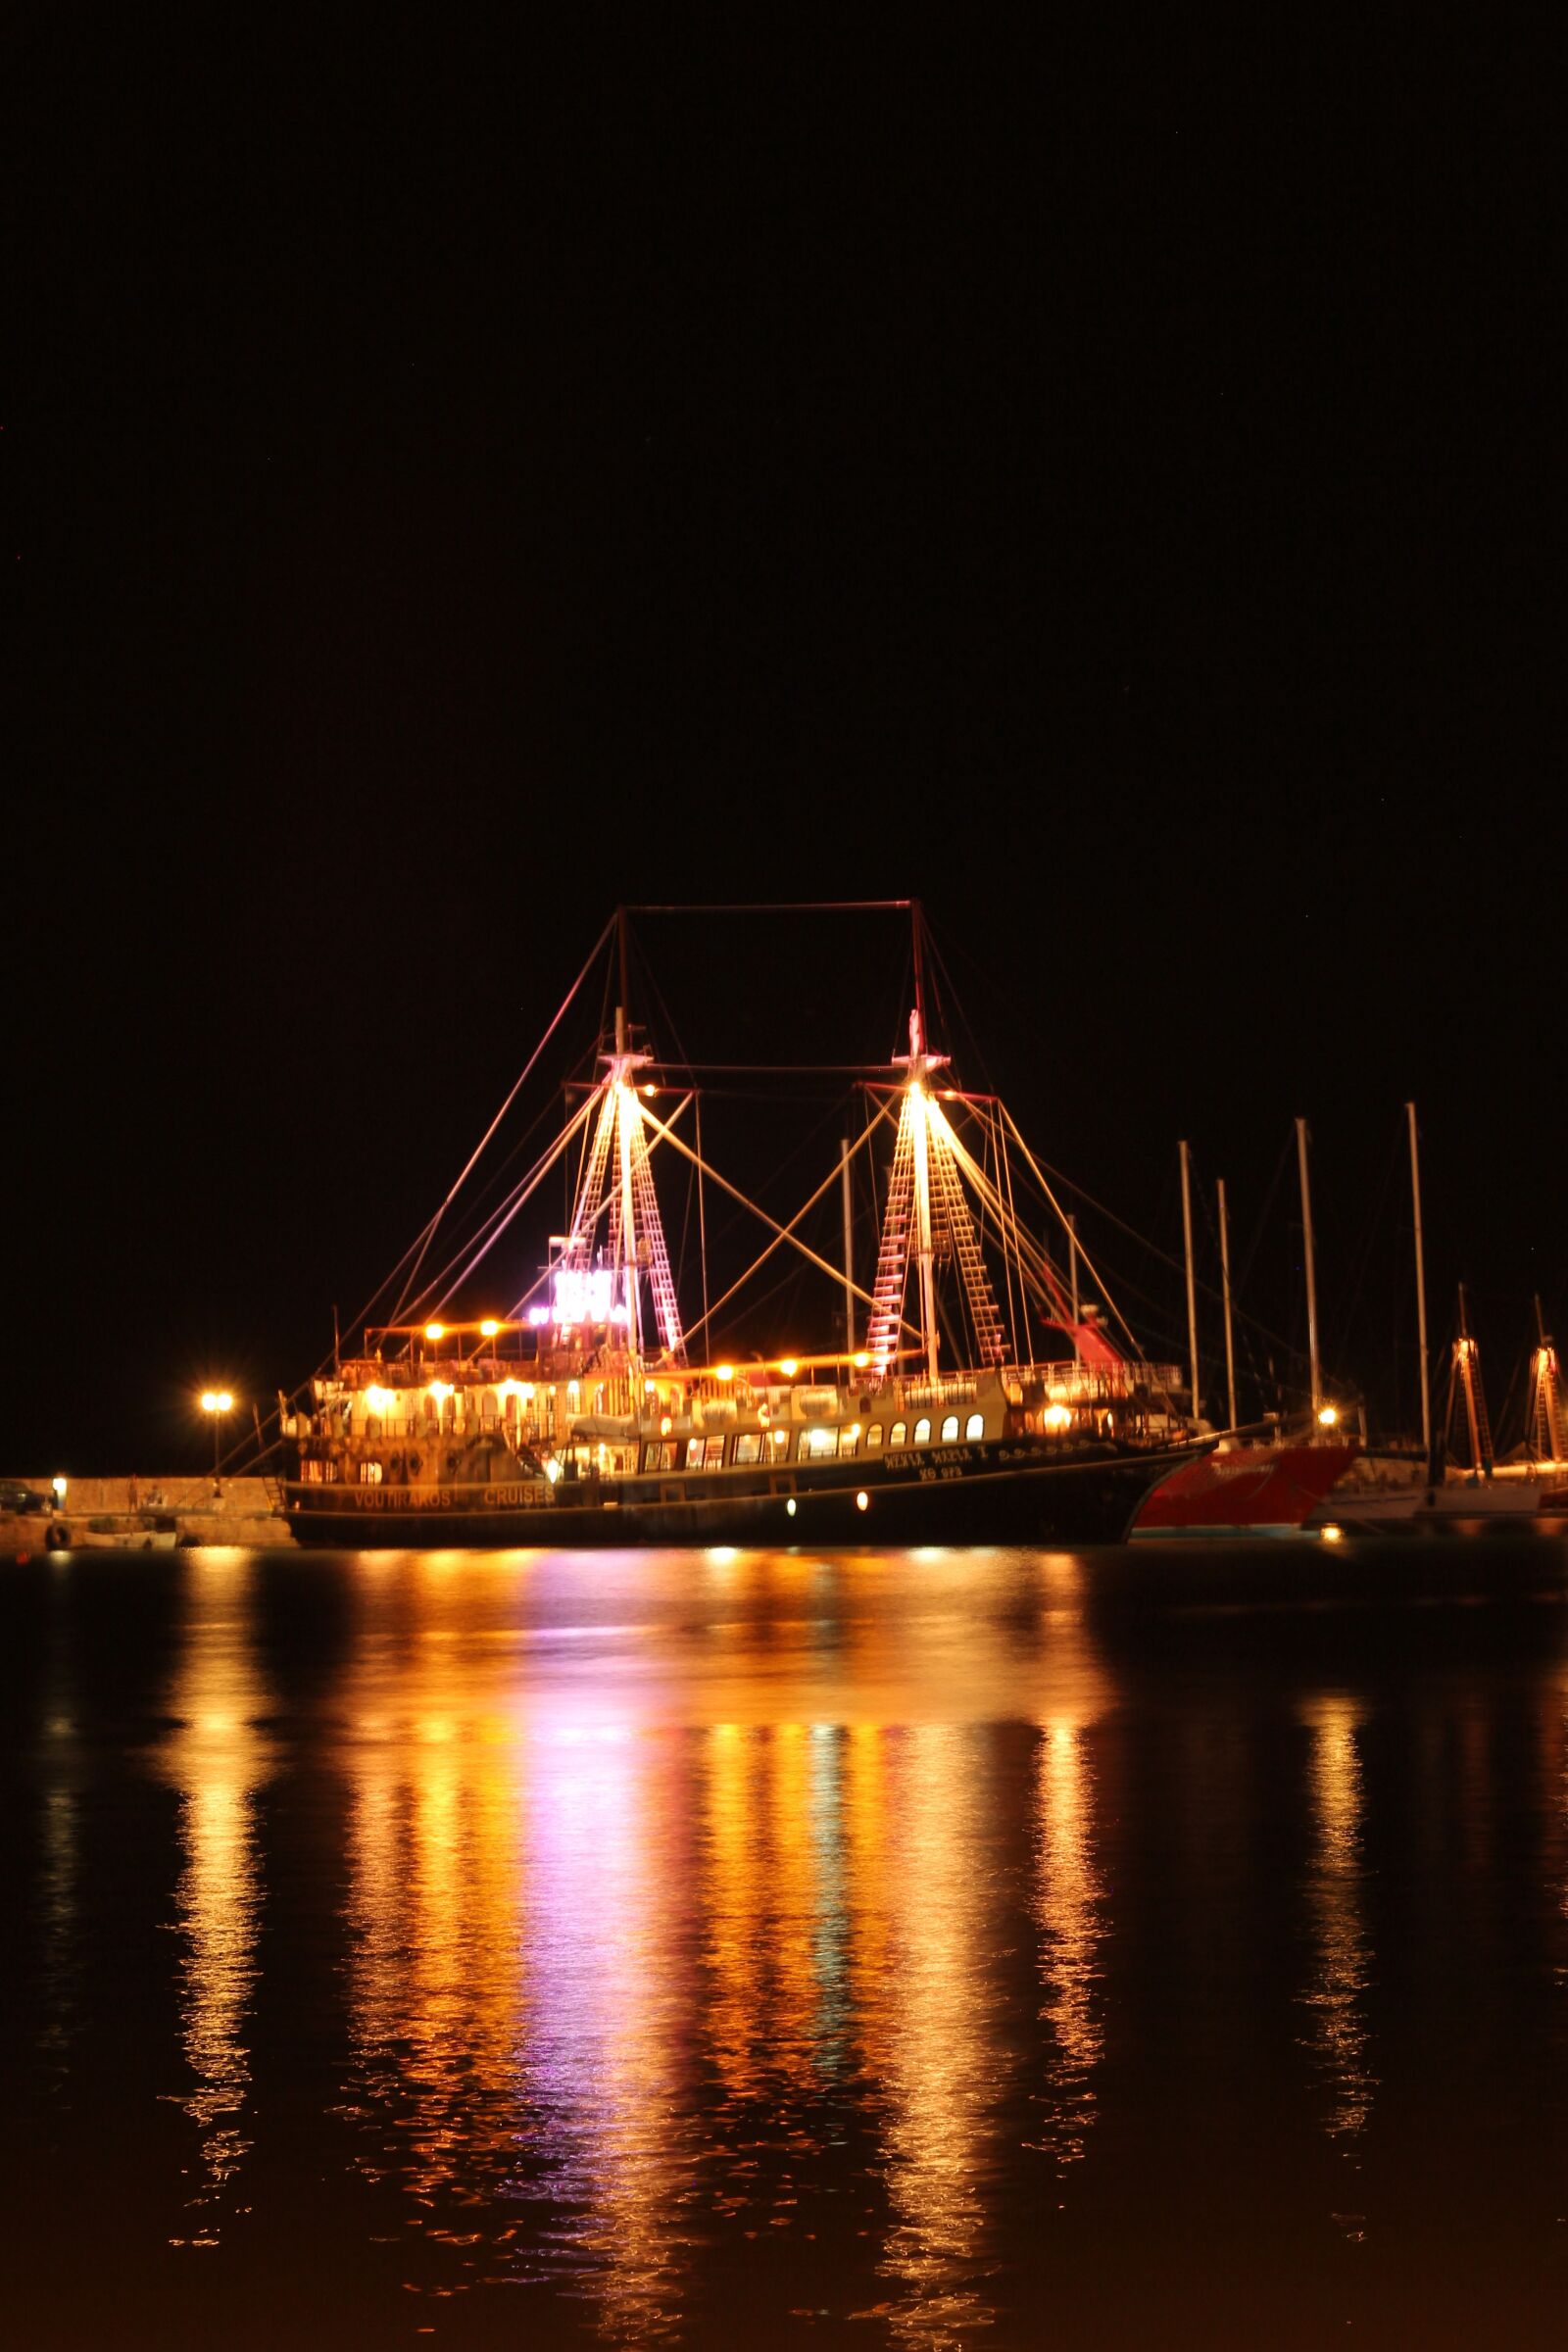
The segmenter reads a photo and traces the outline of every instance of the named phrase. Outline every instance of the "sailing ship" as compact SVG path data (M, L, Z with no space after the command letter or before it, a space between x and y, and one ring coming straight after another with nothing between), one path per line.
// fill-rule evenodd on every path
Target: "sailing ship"
M300 1544L351 1547L1028 1541L1069 1544L1119 1541L1156 1481L1203 1448L1169 1403L1174 1371L1114 1348L1088 1315L1068 1327L1069 1301L1049 1254L1014 1216L1009 1177L967 1147L957 1124L969 1104L926 1041L917 906L908 1049L876 1083L877 1110L856 1150L893 1126L872 1291L858 1289L847 1257L839 1270L762 1208L771 1250L787 1241L846 1292L846 1346L715 1361L684 1326L652 1163L662 1149L744 1200L679 1129L691 1086L669 1088L627 1018L625 910L618 910L622 998L582 1101L505 1214L505 1226L574 1145L580 1165L569 1221L531 1285L507 1313L457 1312L458 1288L472 1290L474 1267L464 1268L437 1311L365 1330L362 1347L318 1373L295 1400L280 1398L279 1505ZM1061 1351L1044 1360L1008 1329L986 1259L985 1239L1005 1252L1006 1300L1027 1332L1026 1293Z

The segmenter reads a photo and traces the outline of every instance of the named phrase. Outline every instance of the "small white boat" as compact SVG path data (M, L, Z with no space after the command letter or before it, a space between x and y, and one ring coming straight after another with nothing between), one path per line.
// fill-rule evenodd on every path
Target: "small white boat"
M85 1548L174 1549L178 1540L177 1524L172 1514L152 1511L126 1511L95 1514L85 1519L54 1518L49 1521L45 1542L50 1550Z

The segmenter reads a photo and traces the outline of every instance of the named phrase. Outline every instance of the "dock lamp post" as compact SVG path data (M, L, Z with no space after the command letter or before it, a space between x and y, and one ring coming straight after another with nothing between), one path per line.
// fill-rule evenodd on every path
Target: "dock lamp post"
M218 1484L220 1465L220 1441L222 1416L232 1409L234 1398L227 1391L207 1391L202 1394L200 1400L202 1409L212 1417L214 1437L214 1483Z

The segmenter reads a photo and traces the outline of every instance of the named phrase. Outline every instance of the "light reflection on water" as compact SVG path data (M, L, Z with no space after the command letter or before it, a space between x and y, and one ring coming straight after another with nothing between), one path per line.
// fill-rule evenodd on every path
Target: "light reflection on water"
M1314 1976L1304 1998L1315 2015L1314 2052L1326 2091L1325 2129L1354 2162L1367 2125L1374 2082L1368 2067L1364 2001L1369 1976L1369 1953L1361 1900L1362 1860L1361 1849L1362 1772L1356 1743L1359 1710L1343 1694L1328 1694L1319 1699L1308 1715L1311 1735L1310 1803L1316 1844L1307 1884L1316 1944Z
M189 2204L200 2217L190 2243L215 2244L225 2212L233 2208L236 2176L251 2145L245 2114L252 2081L247 2019L257 1983L261 1897L256 1797L274 1760L271 1742L260 1727L269 1696L255 1669L248 1603L253 1564L244 1552L211 1550L190 1564L183 1643L168 1702L175 1727L162 1750L161 1767L179 1792L179 1835L183 1863L173 1893L181 1949L181 2039L194 2086L180 2101L196 2130L199 2144Z
M416 2325L480 2343L527 2324L542 2343L586 2329L614 2344L725 2343L792 2337L926 2347L1093 2338L1096 2297L1131 2295L1145 2335L1166 2304L1115 2267L1145 2231L1207 2249L1204 2292L1237 2246L1293 2232L1336 2287L1301 2323L1328 2324L1354 2287L1333 2262L1393 2260L1427 2116L1424 2051L1451 2021L1536 2036L1520 2060L1520 2108L1568 2116L1568 1740L1559 1657L1478 1665L1461 1647L1424 1682L1398 1643L1361 1674L1320 1631L1245 1641L1097 1612L1086 1564L1058 1554L393 1555L285 1563L247 1553L181 1554L126 1745L172 1811L166 1862L117 1889L87 1860L110 1769L69 1626L40 1650L33 1755L35 1995L11 2030L89 2106L87 1960L103 1936L165 1927L173 2036L156 2066L181 2133L175 2178L148 2157L144 2227L188 2264L238 2261L275 2195L277 2120L301 2097L295 2032L328 2053L309 2159L369 2276L368 2336L398 2341ZM284 1942L318 1988L309 2020L276 2013ZM1512 1945L1500 1822L1531 1821ZM1460 2112L1463 2057L1448 2047L1445 2117ZM153 2047L166 2028L153 1993L135 2030ZM1453 2182L1493 2194L1451 2147Z

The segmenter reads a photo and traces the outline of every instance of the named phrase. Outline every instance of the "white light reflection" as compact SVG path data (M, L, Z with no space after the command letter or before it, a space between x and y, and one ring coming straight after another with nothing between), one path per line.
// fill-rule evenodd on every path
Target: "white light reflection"
M527 1966L534 2020L521 2062L546 2173L538 2185L564 2213L558 2252L598 2306L599 2329L613 2341L639 2346L661 2340L677 2328L688 2249L685 2210L694 2195L685 2056L692 1984L683 1937L689 1860L669 1843L688 1807L681 1736L604 1719L541 1727L531 1742L528 1835L533 1886L526 1925Z
M1337 1694L1321 1696L1305 1713L1311 1734L1310 1786L1316 1843L1306 1886L1316 1948L1314 1977L1301 1998L1314 2015L1310 2046L1328 2098L1323 2127L1350 2162L1357 2164L1376 2082L1365 2063L1368 2039L1363 2005L1369 1979L1369 1953L1361 1907L1362 1769L1355 1739L1361 1716L1351 1698ZM1340 2217L1352 2238L1361 2236L1360 2216Z
M1099 1951L1104 1931L1105 1890L1095 1862L1094 1787L1085 1744L1085 1726L1069 1717L1041 1724L1038 1750L1036 1917L1041 1938L1039 1964L1043 1991L1042 2020L1052 2029L1053 2046L1047 2057L1041 2145L1062 2168L1081 2159L1095 2112L1093 2078L1102 2056L1104 2039L1099 2000L1102 1972Z
M187 1571L183 1647L169 1701L177 1726L163 1749L163 1768L179 1792L179 1833L185 1863L175 1890L176 1919L183 1937L180 2005L183 2048L197 2087L181 2101L199 2135L204 2176L190 2204L205 2211L195 2244L216 2243L222 2212L249 2145L243 2119L251 2082L250 2054L243 2035L256 1982L262 1888L255 1809L257 1792L273 1767L273 1746L259 1728L270 1698L254 1669L249 1606L251 1576L247 1555L230 1549L191 1555Z
M975 2279L986 2271L987 2201L1004 2066L996 2032L999 1995L986 1937L988 1889L982 1853L990 1727L920 1723L891 1734L852 1732L846 1768L845 1822L858 1903L853 1964L869 2061L887 2083L886 2179L892 2219L879 2269L903 2289L886 2323L899 2343L945 2347L993 2323L993 2309Z

